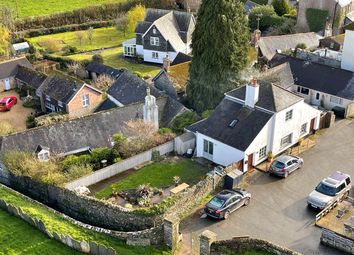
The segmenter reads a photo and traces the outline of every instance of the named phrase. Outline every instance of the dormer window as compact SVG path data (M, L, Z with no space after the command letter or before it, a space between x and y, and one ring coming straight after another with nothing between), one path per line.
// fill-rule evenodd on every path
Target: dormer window
M40 145L38 145L36 150L35 152L38 159L38 160L43 161L49 161L50 159L50 149L47 147Z

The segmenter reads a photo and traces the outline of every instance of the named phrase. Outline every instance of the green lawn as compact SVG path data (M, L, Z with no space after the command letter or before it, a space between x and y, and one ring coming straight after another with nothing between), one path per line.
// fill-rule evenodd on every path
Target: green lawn
M142 184L146 184L149 183L152 187L159 188L167 187L173 185L173 176L180 176L182 182L192 185L198 182L206 175L207 169L198 164L191 160L187 159L181 159L176 162L161 162L153 163L128 176L128 177L116 183L115 183L96 193L96 197L101 198L107 198L111 196L112 190L119 191L135 188Z
M84 229L73 224L59 216L49 211L44 207L33 203L24 199L13 192L0 185L0 197L8 203L20 208L25 212L43 221L48 230L51 232L55 231L60 234L70 235L72 237L77 240L95 241L96 242L114 248L118 254L131 255L148 254L152 255L165 254L169 254L169 252L159 250L153 247L138 247L128 246L122 241L112 238L107 235ZM5 244L5 249L10 249L12 245ZM7 232L7 228L0 227L0 234L5 229ZM18 235L11 235L7 237L14 239ZM21 254L32 254L32 253L25 252ZM21 253L7 253L10 254L19 254ZM4 242L0 242L0 248L3 243ZM2 240L2 234L0 240ZM55 252L50 254L56 254Z
M161 67L153 65L134 63L132 59L128 59L123 57L122 52L122 47L117 47L119 48L116 48L105 50L100 53L104 59L104 64L118 69L123 68L125 68L132 72L138 72L142 75L148 75L155 76L161 69ZM87 60L91 60L93 54L89 54L85 53L86 54L77 54L68 56L70 59L78 61Z
M44 255L49 255L53 254L60 255L77 255L81 254L54 240L49 238L41 232L20 219L13 216L2 210L0 210L0 220L1 224L0 233L0 254L6 254L10 255L21 254Z
M29 38L25 38L36 48L41 48L40 43L48 39L52 39L56 41L60 46L64 47L67 45L75 47L80 51L84 51L93 50L111 47L116 46L120 46L126 40L134 37L136 35L133 33L126 33L125 36L123 32L119 31L113 27L106 28L102 28L94 29L93 38L91 42L87 39L87 35L85 30L83 30L84 34L84 38L82 41L81 45L76 36L76 32L67 32L47 35ZM56 55L62 55L62 52L56 52Z
M2 5L10 7L16 15L17 11L16 2L18 3L18 12L19 18L23 18L33 16L39 16L51 14L59 12L71 11L72 10L89 6L98 5L105 3L112 3L123 2L127 0L95 0L91 1L83 0L44 0L46 1L40 0L0 0L0 6Z

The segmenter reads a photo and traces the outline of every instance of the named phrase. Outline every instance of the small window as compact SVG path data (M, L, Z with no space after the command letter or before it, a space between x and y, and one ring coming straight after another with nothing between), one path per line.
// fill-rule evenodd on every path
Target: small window
M154 27L153 29L153 34L156 34L157 32L157 31Z
M293 114L293 110L289 110L291 111L286 112L286 115L285 120L287 121L292 119Z
M333 49L334 47L334 43L332 41L330 44L330 49Z
M45 151L46 152L40 152L38 155L38 159L42 161L48 161L49 159L49 152Z
M58 101L58 105L59 107L63 107L63 103L60 101Z
M159 38L157 37L150 37L150 45L157 46L159 46L160 45L159 40Z
M346 180L346 184L349 185L351 182L350 178L348 177Z
M281 139L281 148L285 147L290 144L292 143L292 133L286 136Z
M90 106L89 105L89 95L87 94L85 95L83 95L82 98L82 102L84 107Z
M152 52L152 58L154 59L158 59L159 57L158 52Z
M291 166L293 163L294 162L291 161L287 162L287 166Z
M320 99L320 95L317 91L316 96L316 100L319 100Z
M300 135L301 134L305 134L307 131L307 123L305 123L301 125Z
M212 155L213 155L213 143L207 140L204 140L204 152L209 154Z
M341 98L333 96L330 96L330 102L334 103L335 104L342 105L343 104L343 100Z
M259 150L259 159L265 158L266 156L266 152L267 146L265 146Z
M337 193L341 192L345 187L345 183L343 183L338 187L337 188Z

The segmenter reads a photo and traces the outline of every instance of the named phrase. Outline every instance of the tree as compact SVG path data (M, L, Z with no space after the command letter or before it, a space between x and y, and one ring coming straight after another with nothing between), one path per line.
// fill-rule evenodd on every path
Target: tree
M4 6L1 6L0 9L0 24L1 24L7 28L10 32L13 32L15 29L15 25L14 18L12 10L8 7Z
M82 31L76 31L75 34L76 38L80 45L81 47L82 43L84 36L84 32Z
M4 26L0 24L0 57L1 55L5 56L9 56L10 48L10 34L8 29Z
M285 14L289 13L290 9L287 0L273 0L272 3L272 4L277 15L282 16Z
M129 22L128 17L126 14L121 14L121 16L120 14L116 20L115 19L115 24L116 28L118 31L122 31L124 34L124 36L126 36L126 32L128 31Z
M48 38L41 40L39 43L39 45L45 49L48 53L54 53L60 51L62 47L61 46L58 40L56 40L52 38Z
M77 76L79 70L82 69L83 69L83 67L81 63L76 61L75 61L73 62L72 62L68 64L67 65L68 71L76 76Z
M87 33L87 37L91 45L93 38L94 31L93 27L89 27L89 28L86 33Z
M261 30L265 30L269 28L270 27L277 27L283 24L284 19L283 17L279 17L276 13L273 6L267 5L258 6L252 9L249 15L249 27L253 30L257 29L258 27L258 18L259 20L259 29Z
M247 66L247 55L249 44L249 32L246 18L243 12L243 5L241 1L235 0L222 0L218 1L212 0L204 0L199 10L196 26L192 39L193 59L190 68L189 76L190 78L187 88L187 96L193 108L198 112L202 112L209 109L213 109L219 102L222 98L225 92L237 86L240 76L240 72Z
M98 76L98 78L94 81L93 85L97 88L103 91L105 91L113 84L115 80L111 76L105 74Z
M134 32L137 24L139 21L143 21L145 16L145 7L139 4L137 5L127 12L128 24L128 31L130 32Z
M104 61L103 57L101 56L103 55L97 54L96 54L92 56L92 61L94 61L102 64Z

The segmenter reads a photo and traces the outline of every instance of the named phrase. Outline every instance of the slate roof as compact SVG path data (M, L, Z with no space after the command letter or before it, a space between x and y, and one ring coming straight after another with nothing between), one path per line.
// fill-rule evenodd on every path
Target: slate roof
M300 43L305 43L308 48L315 48L319 46L319 38L315 33L311 32L309 33L302 33L285 35L261 37L259 43L259 47L263 55L267 60L271 60L276 53L277 50L282 50L282 51L294 48Z
M124 71L118 78L111 86L107 91L108 94L113 97L121 103L125 105L138 102L144 100L146 95L146 91L148 84L143 80L136 75L128 71ZM151 88L151 94L158 98L161 94L156 88Z
M228 145L241 151L245 151L263 128L271 118L274 115L259 110L246 107L239 103L234 102L226 98L224 98L214 111L212 115L207 119L198 122L188 127L187 129L193 132L197 132L207 136ZM233 128L228 125L234 120L238 121Z
M2 62L0 62L0 79L3 79L15 76L17 72L19 66L21 65L29 68L33 68L32 64L24 57L20 58L18 58Z
M285 89L267 82L263 81L258 81L259 85L259 96L258 101L255 106L257 106L270 111L274 112L278 112L285 109L294 104L298 102L303 100L303 98ZM244 101L246 94L246 86L244 86L226 93L227 95Z
M285 89L289 89L290 87L294 85L294 81L293 77L289 63L284 63L277 66L267 70L266 72L262 73L260 79L274 84Z
M169 77L169 76L165 70L164 69L160 71L152 80L154 83L154 87L161 91L165 92L167 95L175 99L177 99L177 93L173 83Z
M172 63L171 62L171 66L172 66L192 61L192 57L188 55L183 53L184 52L179 52L176 56Z
M15 77L16 78L23 82L34 89L38 89L39 87L44 81L47 77L48 76L43 73L39 72L23 66L19 66L18 69L18 71Z
M111 109L117 107L117 105L108 98L104 100L95 110L95 112L99 112Z
M94 61L87 65L86 70L90 72L94 72L100 75L105 74L110 76L116 79L117 77L118 79L119 75L123 72L122 70L118 70L109 66L104 65Z
M288 62L290 65L291 70L293 75L294 83L301 86L343 98L351 100L354 100L354 73L352 72L316 63L313 63L282 54L277 54L270 63L271 66L276 66Z
M328 37L326 37L320 40L321 43L325 41L331 41L335 42L340 45L343 45L344 43L345 34L341 34L337 35Z
M40 92L51 97L52 98L58 101L60 101L64 103L68 103L73 96L74 96L77 91L77 90L85 83L74 80L67 76L57 74L53 74L46 78L46 79L39 88Z
M123 131L124 123L130 120L143 118L143 108L144 102L138 103L112 109L112 110L96 113L92 115L60 123L53 124L48 126L44 126L32 129L0 138L0 153L10 150L18 150L34 152L39 145L49 147L51 152L55 154L64 153L86 147L95 148L106 146L110 146L110 140L113 134ZM159 110L159 114L160 126L165 126L173 120L176 115L182 113L186 110L181 104L167 97L161 97L156 100Z
M344 27L345 30L349 30L354 31L354 22L353 22L349 24Z
M354 11L352 11L346 15L346 18L351 21L353 22L354 20Z

